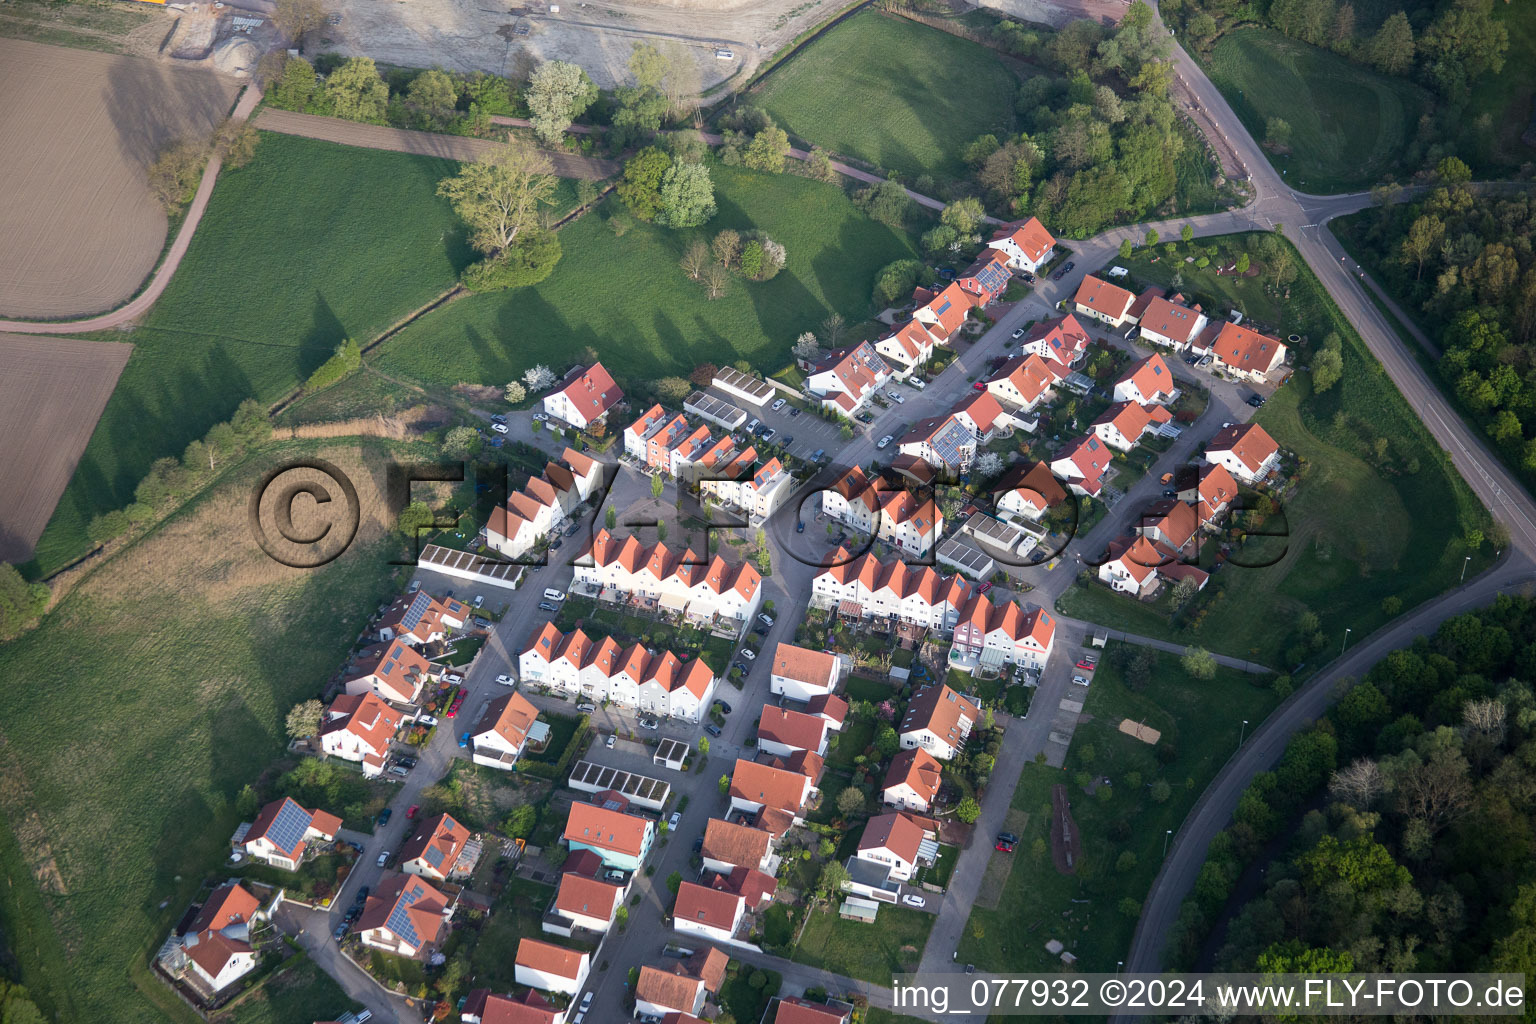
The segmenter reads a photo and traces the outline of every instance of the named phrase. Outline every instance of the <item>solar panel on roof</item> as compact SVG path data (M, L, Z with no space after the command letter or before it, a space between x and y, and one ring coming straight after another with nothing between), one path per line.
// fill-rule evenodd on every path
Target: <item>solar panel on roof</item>
M292 853L303 839L312 821L312 816L290 798L286 798L265 835L273 844L286 853Z
M951 308L951 302L947 300L935 310L936 315L942 316L945 313Z
M428 593L421 591L415 597L402 619L402 626L406 631L413 630L431 605L432 599Z
M424 853L425 859L435 868L441 868L443 860L443 850L435 843L431 843L427 847Z
M410 907L425 893L422 887L417 884L402 892L386 921L386 927L396 936L414 945L420 944L420 937L408 912Z

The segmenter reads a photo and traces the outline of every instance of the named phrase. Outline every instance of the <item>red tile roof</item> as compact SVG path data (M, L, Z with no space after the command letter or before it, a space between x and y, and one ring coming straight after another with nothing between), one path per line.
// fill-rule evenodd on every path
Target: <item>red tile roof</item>
M845 1024L849 1016L839 1012L827 1005L811 1003L795 997L780 998L772 1024Z
M406 864L419 860L438 875L445 877L449 874L469 840L469 830L445 812L433 818L419 821L413 833L400 849L401 864Z
M228 937L221 932L209 929L196 934L190 942L184 945L186 955L210 976L216 977L236 954L252 952L252 947L246 941Z
M563 838L592 847L636 857L642 853L651 823L649 819L626 814L583 802L572 802Z
M583 371L578 368L569 375L566 382L556 392L563 393L576 409L589 420L597 418L623 399L623 393L600 361Z
M686 921L728 931L734 927L737 913L743 906L744 900L740 895L713 889L685 880L680 886L674 908L674 922Z
M942 764L922 748L912 748L899 751L894 757L885 777L883 788L887 789L905 783L930 804L937 795L942 780Z
M924 836L924 831L914 820L904 813L894 812L872 817L867 823L858 847L859 851L886 849L908 863L915 863L919 848Z
M660 968L648 965L641 966L636 981L635 995L637 999L659 1006L673 1008L691 1008L695 1006L702 980L686 973L686 969L680 964L675 964L668 968Z
M1278 445L1262 427L1255 423L1234 424L1218 432L1207 445L1207 453L1230 451L1252 472L1257 472L1264 462L1278 451Z
M828 723L818 715L783 709L770 705L764 705L758 728L759 746L764 740L801 750L819 751Z
M408 873L391 877L377 886L366 902L364 911L356 925L357 931L364 932L384 928L399 936L389 924L398 907L403 910L419 940L418 951L435 942L442 929L447 905L446 897L422 878Z
M1088 275L1081 284L1074 298L1074 302L1113 319L1119 319L1125 315L1135 300L1135 296L1127 290L1112 284L1092 275Z
M493 732L515 746L520 747L525 741L528 733L538 717L538 709L519 692L513 691L489 702L472 731L476 735Z
M813 651L780 641L775 651L772 663L772 674L820 686L828 686L837 662L835 655L822 651Z
M1278 339L1272 338L1241 325L1225 321L1211 347L1217 358L1229 366L1242 371L1260 373L1267 372L1278 356L1282 358L1285 347Z
M724 862L733 866L757 867L767 854L772 837L769 833L760 829L738 823L712 818L707 822L701 854L704 858Z
M1139 320L1143 332L1150 331L1179 345L1186 345L1194 339L1196 329L1203 319L1200 312L1183 305L1177 304L1161 297L1153 297Z
M529 989L523 993L513 996L490 994L484 989L471 994L461 1013L477 1012L482 1024L553 1024L563 1018L563 1012L557 1006L546 999L536 990ZM476 1010L472 1010L471 1006L477 993L485 993Z
M585 956L584 952L536 939L524 937L520 939L515 959L515 965L572 980L578 979Z
M976 706L945 684L935 684L922 689L912 701L901 723L899 731L903 734L926 729L952 746L959 746L963 742L962 719L968 719L973 723L981 717Z
M619 886L567 870L562 876L555 903L557 909L564 913L612 921L616 904L622 897L624 890Z
M806 791L806 777L798 772L738 758L735 764L729 792L731 796L749 803L759 804L794 814L801 812L803 795Z
M1173 373L1159 353L1153 353L1135 364L1115 384L1131 381L1143 397L1148 399L1160 393L1167 394L1176 389Z
M236 923L249 923L260 908L260 901L239 883L230 882L215 890L201 908L188 929L192 934L211 928L217 930Z
M1038 263L1041 259L1055 244L1055 239L1037 218L1031 217L1020 223L1008 226L993 237L992 242L1010 239L1028 256L1031 262Z

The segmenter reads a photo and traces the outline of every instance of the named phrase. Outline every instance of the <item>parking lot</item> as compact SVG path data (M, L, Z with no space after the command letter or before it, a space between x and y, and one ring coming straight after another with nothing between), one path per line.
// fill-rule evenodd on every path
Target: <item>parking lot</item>
M773 438L765 444L778 447L800 459L807 460L819 449L824 449L831 456L842 443L839 425L823 419L809 411L801 411L788 401L777 412L772 409L775 400L759 410L737 398L711 388L707 393L744 409L749 415L748 423L755 419L775 431ZM745 426L737 432L739 436L745 436ZM758 440L760 451L764 443Z

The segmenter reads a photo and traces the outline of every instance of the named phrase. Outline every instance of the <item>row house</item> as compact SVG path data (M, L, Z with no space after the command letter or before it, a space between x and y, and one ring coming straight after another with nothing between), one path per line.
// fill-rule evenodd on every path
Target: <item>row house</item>
M1142 405L1133 401L1121 401L1111 405L1092 423L1090 428L1094 436L1110 447L1127 452L1148 433L1156 433L1162 426L1171 422L1171 415L1165 407L1158 405Z
M388 702L410 704L415 702L435 670L422 654L402 640L396 639L366 647L353 657L344 671L343 691L352 697L371 692Z
M517 983L541 991L573 996L580 992L590 971L590 958L587 952L524 936L519 942L514 961L515 979Z
M976 305L975 298L957 282L953 282L935 294L921 288L913 294L920 300L912 315L936 340L938 344L950 344L965 323L971 309Z
M1280 459L1279 446L1263 428L1255 423L1229 425L1220 431L1206 444L1204 459L1208 464L1222 467L1238 480L1252 486L1263 479L1278 467Z
M986 244L1004 255L1009 268L1035 274L1053 258L1056 240L1037 218L1031 217L1022 222L1005 226Z
M860 532L873 535L911 553L924 554L936 544L943 531L944 518L936 503L931 497L920 499L904 488L890 484L883 477L869 478L861 467L854 466L830 488L822 490L822 510L832 518Z
M814 365L806 380L806 389L820 401L824 407L845 417L851 417L866 405L874 395L893 375L892 369L868 341L831 352Z
M568 695L599 702L608 701L644 712L697 723L718 681L712 669L697 656L686 663L669 651L653 651L638 643L624 647L610 637L594 639L578 628L567 635L547 621L534 635L519 657L520 678L561 690Z
M934 334L920 321L913 318L877 340L874 346L877 353L892 369L894 378L905 380L929 361L938 342Z
M712 445L711 433L707 426L690 427L683 414L667 414L660 405L654 405L623 431L625 453L649 468L677 478L688 478L690 471Z
M977 443L975 434L955 416L946 414L918 420L898 442L898 449L901 454L920 459L951 480L968 471L976 455Z
M1086 329L1073 315L1067 314L1060 317L1044 320L1029 330L1021 344L1021 353L1037 355L1048 364L1058 377L1064 377L1083 361L1091 339Z
M544 397L541 403L543 411L555 419L584 430L593 423L604 419L609 411L623 401L623 393L600 361L585 368L577 366L572 369L557 389Z
M602 806L579 801L571 803L563 836L572 855L582 850L590 850L600 859L605 868L632 873L640 869L656 836L655 822L649 818L625 812L627 802L609 791Z
M690 550L674 551L661 542L649 547L641 544L632 533L621 541L602 528L576 562L573 585L601 593L607 591L652 603L703 622L724 618L742 626L754 616L761 601L761 575L747 562L730 564L717 554L706 563Z
M760 523L785 502L794 488L794 480L776 456L761 465L754 465L756 450L750 447L742 455L751 454L753 458L737 458L721 468L717 475L710 478L701 478L700 487L703 493L746 515L752 524Z
M991 668L1009 662L1037 670L1043 669L1053 649L1055 619L1040 606L1028 612L1011 602L995 606L985 594L973 594L962 610L954 629L952 652L967 661L974 659Z
M403 721L403 716L371 690L354 694L347 693L337 696L322 717L319 734L321 748L324 754L361 764L364 777L375 777L383 771L391 742Z
M1068 373L1067 369L1053 359L1048 361L1033 352L1010 358L993 376L983 380L987 392L1005 409L1017 417L1017 413L1032 413L1042 403L1054 399L1054 386Z
M1166 405L1176 400L1180 392L1174 381L1174 375L1161 354L1153 353L1133 365L1114 385L1112 396L1116 402L1132 402L1143 405Z
M1018 464L1011 468L990 494L1001 518L1022 518L1038 523L1051 508L1063 505L1069 500L1068 492L1052 472L1050 465L1042 460Z
M1083 280L1073 299L1074 308L1080 314L1103 322L1114 328L1119 328L1132 321L1132 307L1137 297L1129 291L1089 274Z
M1097 497L1102 489L1104 474L1112 462L1112 451L1095 433L1089 433L1068 443L1055 454L1048 465L1051 473L1073 493L1089 497Z
M969 700L944 684L933 684L919 691L909 706L898 729L902 749L920 748L942 761L951 760L962 748L974 725L981 717L979 709Z
M561 462L548 462L541 476L531 478L501 506L493 511L484 530L487 545L505 557L515 559L525 554L566 520L575 509L600 489L603 481L603 468L601 463L568 447L562 454Z
M862 618L893 619L946 633L952 629L971 592L971 584L959 575L942 575L931 566L913 566L897 558L882 562L869 552L854 558L846 548L839 548L832 558L833 564L821 570L812 581L812 600L818 607L838 609L840 613Z

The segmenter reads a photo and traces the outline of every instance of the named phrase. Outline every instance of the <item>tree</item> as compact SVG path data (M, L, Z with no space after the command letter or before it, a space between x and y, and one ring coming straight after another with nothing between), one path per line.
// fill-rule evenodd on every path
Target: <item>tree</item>
M663 478L659 475L650 477L650 489L652 498L659 499L664 489L665 483Z
M1234 270L1237 274L1242 275L1246 274L1249 270L1251 265L1250 257L1247 252L1242 252L1238 256L1234 264Z
M722 797L726 796L729 792L731 785L731 777L727 774L722 774L719 779L717 785L719 793Z
M807 330L798 336L793 347L793 354L799 359L809 360L815 358L820 353L820 346L815 335Z
M805 159L807 176L815 180L825 182L833 182L837 180L838 175L827 152L820 147L813 146Z
M1492 0L1459 0L1449 6L1428 26L1419 42L1419 52L1424 57L1429 75L1447 92L1460 89L1487 72L1500 73L1508 47L1508 29L1491 16Z
M894 755L899 747L899 737L894 728L889 724L885 724L879 730L874 740L874 746L882 759L888 758Z
M848 786L839 793L836 802L839 812L846 816L861 812L866 808L866 799L864 793L855 786Z
M296 740L315 736L319 731L323 709L321 702L316 698L294 705L287 714L285 724L288 735Z
M475 428L467 426L459 426L450 429L444 437L442 448L443 454L450 458L461 459L478 452L482 444L481 439Z
M764 254L762 244L754 239L744 245L741 251L739 262L743 274L750 279L758 279L761 275L764 262Z
M973 797L967 796L960 801L956 809L956 817L965 824L974 824L980 814L980 806Z
M635 42L632 46L632 52L628 62L629 69L635 80L636 86L641 89L658 89L667 74L667 62L659 50L647 43Z
M701 280L705 269L710 265L710 248L700 239L693 239L685 249L680 261L680 265L688 279L696 281Z
M845 867L834 859L824 864L819 876L816 890L824 898L834 898L849 880L849 876Z
M901 228L911 201L904 187L897 183L887 180L858 191L854 197L855 205L872 218L893 227Z
M50 594L47 584L37 583L29 584L15 567L9 563L0 562L0 639L15 636L32 624L46 609Z
M1136 865L1137 861L1136 855L1131 851L1127 850L1122 852L1116 860L1115 868L1117 873L1124 874L1134 869Z
M547 365L538 364L524 372L523 381L529 390L535 392L544 390L552 386L556 381L556 377Z
M471 291L488 291L533 285L547 278L563 253L558 234L538 227L523 231L504 252L471 265L461 276L461 282Z
M1386 74L1401 75L1413 66L1415 51L1414 34L1405 11L1398 10L1385 19L1365 49L1365 58L1373 66Z
M684 401L693 392L693 386L688 380L675 376L669 376L659 379L654 383L654 387L659 397L664 400L675 404Z
M616 521L617 517L615 508L610 505L605 512L605 526L610 532L616 528Z
M710 740L706 737L700 737L698 744L698 750L701 755L707 755L710 750Z
M987 451L978 457L974 467L976 474L983 478L990 477L1002 472L1004 468L1004 462L1001 456L994 452Z
M707 167L702 164L674 164L665 171L660 192L660 209L655 219L657 223L674 228L693 227L707 222L716 212L713 184Z
M402 509L397 519L397 529L407 537L415 538L422 529L430 528L435 524L436 518L432 510L425 501L417 500L409 503Z
M1181 665L1186 674L1198 680L1210 680L1215 677L1217 666L1214 656L1208 651L1202 648L1190 646L1186 648L1181 658Z
M496 147L474 163L464 165L458 174L439 183L438 194L448 199L458 215L469 226L471 243L482 253L496 256L512 245L522 231L537 224L539 206L552 204L557 181L549 158L525 143L510 141Z
M750 169L778 174L783 171L786 157L791 147L786 133L771 122L757 132L743 154L743 164Z
M1359 810L1367 810L1384 791L1384 781L1378 762L1365 758L1359 758L1346 767L1335 771L1329 781L1329 792L1335 799L1347 802Z
M151 192L169 215L178 212L192 197L199 184L208 153L207 146L197 140L188 138L175 141L162 150L148 170L148 184Z
M1181 239L1186 246L1191 243L1194 237L1194 230L1191 224L1186 223L1181 229Z
M236 169L243 167L253 158L260 139L260 134L252 123L247 120L226 119L220 126L215 135L214 151L221 159L225 167Z
M1165 779L1159 779L1152 783L1149 793L1152 800L1156 803L1161 804L1166 802L1171 796L1171 786Z
M326 13L320 0L277 0L273 14L273 20L294 44L298 48L302 49L305 36L318 29L325 23Z
M430 69L417 75L410 84L406 93L406 106L430 125L439 125L453 119L458 98L458 89L451 76L438 69Z
M893 304L911 294L923 269L922 263L914 259L893 261L881 269L875 279L874 292L876 300L885 305Z
M1149 247L1156 245L1160 237L1159 233L1154 229L1148 229L1144 237L1145 245Z
M510 381L504 387L504 400L510 404L516 404L525 400L526 396L526 389L523 384L517 381Z
M726 267L730 267L736 264L740 255L742 243L740 234L732 229L725 229L718 233L710 244L710 250L715 260Z
M531 804L522 804L512 809L503 824L502 830L508 837L526 839L530 837L537 823L537 809Z
M318 87L318 79L312 65L301 57L288 57L282 66L281 74L269 94L269 101L285 110L304 111Z
M673 162L671 157L655 146L648 146L636 153L625 165L623 177L616 190L619 197L638 218L648 221L653 220L661 210L661 185Z
M326 94L333 114L338 117L363 122L383 122L388 106L389 90L371 58L355 57L349 59L329 75L325 84Z
M1128 259L1134 254L1134 243L1128 238L1121 241L1118 252L1121 259Z
M1313 388L1316 393L1325 392L1333 387L1342 377L1343 363L1341 353L1334 349L1324 349L1316 354L1312 361Z
M538 66L530 78L525 95L535 133L544 144L552 146L560 142L563 134L575 119L581 116L598 97L599 90L584 70L576 64L562 61L547 61Z
M1444 236L1445 230L1444 222L1437 216L1428 214L1419 216L1411 223L1408 231L1400 244L1400 249L1403 261L1416 265L1416 281L1422 276L1423 263L1428 256L1436 250Z
M985 218L985 210L980 200L973 197L969 197L955 201L946 206L941 214L941 223L952 228L961 236L967 237L976 233Z
M717 263L712 263L705 269L702 279L708 298L712 300L717 299L725 295L729 288L731 278L728 270L723 266Z

